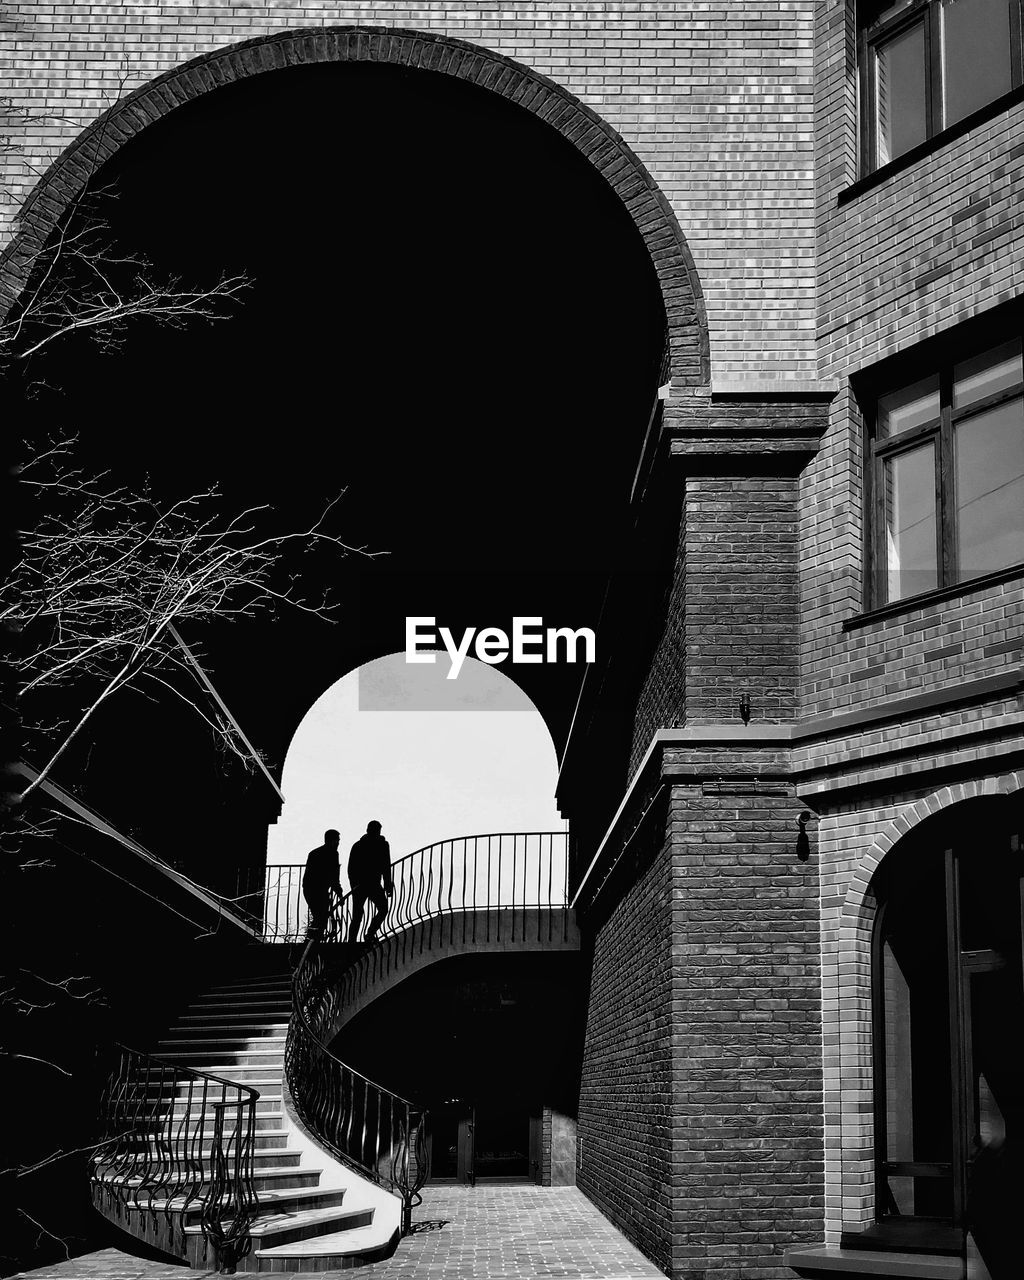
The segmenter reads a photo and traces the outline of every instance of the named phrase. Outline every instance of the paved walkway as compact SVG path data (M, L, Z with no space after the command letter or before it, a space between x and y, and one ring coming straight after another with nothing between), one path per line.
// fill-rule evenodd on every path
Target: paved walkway
M350 1271L325 1273L340 1280L490 1280L548 1280L559 1276L576 1280L660 1280L664 1274L628 1243L576 1188L545 1188L528 1186L428 1187L414 1217L414 1234L403 1242L392 1259ZM35 1280L178 1280L190 1273L180 1267L146 1261L116 1249L108 1249L20 1274ZM303 1273L303 1280L315 1280L309 1273Z

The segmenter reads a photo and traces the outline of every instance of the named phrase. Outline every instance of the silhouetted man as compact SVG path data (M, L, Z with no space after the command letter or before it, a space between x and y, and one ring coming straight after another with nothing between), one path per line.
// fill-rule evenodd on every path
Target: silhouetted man
M389 842L381 835L381 823L371 820L365 834L352 846L348 864L348 875L351 889L352 913L349 940L355 943L362 922L366 900L370 899L375 909L375 915L367 931L366 940L371 941L375 938L387 914L389 898L393 892Z
M302 891L310 911L310 929L316 933L322 933L328 922L332 892L339 900L342 895L339 878L340 869L339 862L340 832L332 829L325 832L324 844L314 849L308 854L302 882Z

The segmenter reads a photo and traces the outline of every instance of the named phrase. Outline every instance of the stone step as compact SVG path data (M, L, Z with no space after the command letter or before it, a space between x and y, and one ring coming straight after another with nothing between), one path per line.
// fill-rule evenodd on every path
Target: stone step
M268 1061L261 1064L252 1063L244 1064L227 1062L197 1063L181 1061L180 1065L225 1081L230 1085L241 1085L261 1090L259 1081L265 1083L270 1090L279 1092L284 1073L283 1055L277 1055L278 1061ZM208 1096L213 1100L219 1100L221 1085L212 1081L208 1087ZM182 1077L174 1081L174 1088L188 1090L187 1077L183 1072ZM194 1088L193 1093L199 1095L201 1088ZM215 1088L217 1092L217 1099L212 1097ZM169 1088L171 1084L165 1084L164 1089ZM234 1101L229 1098L225 1101Z
M324 1188L315 1186L306 1188L287 1189L283 1188L259 1193L260 1210L257 1222L275 1215L291 1215L317 1209L336 1208L342 1204L346 1193L346 1188ZM189 1205L184 1214L184 1223L186 1230L192 1225L199 1227L202 1209L197 1205ZM169 1206L172 1210L177 1207L184 1207L183 1201L177 1205L173 1199Z
M277 1191L290 1191L309 1188L318 1189L322 1170L287 1166L279 1167L271 1165L254 1170L253 1185L257 1193ZM109 1172L110 1166L96 1165L94 1176L101 1182L112 1185L133 1187L143 1185L143 1179L135 1175ZM165 1199L157 1194L154 1199ZM202 1188L209 1184L204 1180ZM195 1194L199 1193L198 1183Z
M199 995L206 995L234 991L290 990L292 979L291 973L274 975L256 976L249 978L238 978L206 988Z
M257 1109L255 1120L257 1132L275 1131L283 1128L284 1114L281 1097L258 1100L256 1105ZM184 1119L187 1109L182 1105L177 1105L171 1112L154 1110L149 1118L155 1126L162 1126L169 1121L178 1124ZM191 1118L193 1124L197 1126L201 1118L208 1131L212 1132L212 1126L215 1120L215 1113L207 1111L200 1114L193 1114Z
M363 1221L368 1214L372 1218L373 1209L346 1209L340 1198L337 1205L280 1212L264 1211L261 1203L261 1212L250 1228L257 1248L276 1247L297 1242L329 1232L344 1231L349 1225L363 1227ZM185 1227L186 1234L201 1234L202 1227L198 1224L190 1224Z
M283 1114L280 1118L282 1126L275 1128L260 1128L257 1118L257 1130L253 1136L254 1147L258 1156L260 1152L286 1154L292 1154L287 1147L288 1133L283 1129ZM169 1138L165 1129L161 1127L146 1131L140 1131L141 1136L148 1140L181 1143L199 1140L200 1132L198 1123L194 1123L186 1129L174 1125ZM211 1117L203 1123L202 1133L204 1138L208 1140L213 1131ZM225 1129L225 1142L234 1136L234 1129ZM269 1116L270 1121L278 1118Z
M254 1168L265 1169L274 1169L295 1168L300 1165L302 1150L291 1150L283 1146L274 1146L262 1148L257 1145L253 1152ZM187 1147L187 1140L183 1134L179 1139L176 1134L176 1144L179 1150L187 1150L189 1159L195 1161L209 1161L212 1157L212 1149L208 1147L198 1150L192 1150ZM169 1144L157 1144L157 1153L162 1149L166 1153L171 1149ZM140 1145L140 1151L149 1150L148 1142ZM204 1136L208 1140L210 1136L208 1131Z
M202 1089L193 1089L190 1094L189 1085L185 1082L177 1081L172 1084L150 1085L145 1092L147 1101L152 1103L162 1102L179 1108L197 1107L202 1105ZM273 1100L279 1108L281 1103L282 1091L282 1073L273 1078L247 1079L243 1082L245 1086L255 1088L259 1096L256 1100L257 1111L261 1104ZM220 1099L220 1086L214 1091L212 1085L207 1093L204 1111L208 1112L212 1111L212 1104Z
M284 1273L334 1271L367 1264L387 1256L391 1251L391 1241L381 1239L381 1229L373 1225L371 1210L370 1221L353 1226L348 1230L339 1230L269 1247L261 1242L255 1252L257 1271L265 1273Z
M259 1022L253 1022L249 1014L236 1020L226 1019L221 1017L199 1018L190 1022L181 1022L168 1029L165 1040L193 1040L197 1042L205 1042L211 1039L251 1039L258 1041L268 1038L287 1038L288 1024L286 1020Z
M198 992L194 998L200 999L215 996L240 993L247 994L253 993L260 994L269 992L273 993L290 992L292 984L291 976L266 979L221 983Z
M241 1047L237 1051L223 1050L217 1041L208 1049L191 1049L178 1051L167 1048L158 1049L155 1055L165 1062L178 1063L191 1069L222 1075L229 1073L226 1066L223 1071L215 1069L214 1064L230 1063L231 1067L271 1067L283 1065L284 1057L284 1043L265 1049L252 1049Z
M222 1101L222 1091L227 1090L224 1101L235 1101L231 1087L243 1083L246 1089L253 1088L259 1090L260 1082L279 1091L283 1075L282 1063L261 1066L254 1064L211 1063L204 1065L201 1071L183 1062L169 1063L165 1078L142 1082L144 1093L186 1096L190 1093L197 1100L205 1093L209 1103ZM245 1079L237 1078L229 1073L236 1071L245 1074Z
M218 1016L234 1014L242 1014L251 1017L282 1020L286 1022L291 1013L291 1001L275 998L271 1000L237 999L194 1003L178 1015L179 1020L200 1016Z
M267 1041L286 1041L288 1023L233 1023L219 1018L206 1021L183 1025L175 1025L169 1028L166 1036L159 1042L160 1046L177 1046L184 1047L190 1045L200 1048L215 1042L245 1043L252 1042L255 1048Z

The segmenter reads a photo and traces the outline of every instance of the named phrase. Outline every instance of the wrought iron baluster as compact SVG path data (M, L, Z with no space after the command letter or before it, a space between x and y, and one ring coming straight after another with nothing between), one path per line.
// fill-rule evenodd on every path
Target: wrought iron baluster
M492 858L491 841L492 837L488 834L487 841L487 888L485 900L486 914L486 935L485 942L490 943L490 909L491 887L491 864Z
M204 1233L218 1249L217 1212L210 1208L219 1198L231 1204L232 1257L238 1258L249 1248L250 1226L259 1205L253 1183L253 1140L244 1148L240 1120L233 1136L238 1156L223 1167L221 1192L217 1191L217 1173L205 1151L205 1116L211 1082L220 1088L222 1104L228 1089L237 1098L244 1096L250 1114L248 1132L254 1136L256 1091L120 1046L118 1059L104 1092L104 1128L119 1155L116 1173L101 1158L94 1163L94 1178L120 1206L153 1217L162 1212L169 1219L172 1231L180 1232L189 1204L199 1199ZM211 1156L215 1164L218 1146L223 1149L222 1124ZM224 1270L233 1270L230 1256L223 1256Z
M464 941L468 936L467 911L473 914L472 935L477 940L477 915L486 910L486 940L491 941L491 911L497 911L496 938L500 941L504 909L512 910L512 938L516 938L516 912L523 912L522 935L526 939L529 908L538 910L538 940L542 930L541 909L555 905L554 836L550 833L495 833L436 842L397 861L392 870L394 889L377 943L331 979L318 939L309 938L293 978L293 1008L286 1049L286 1075L300 1113L335 1155L402 1193L405 1224L428 1171L427 1112L413 1112L408 1103L354 1071L332 1055L326 1044L344 1006L397 960L397 949L427 945L428 929L411 927L428 924L432 943L435 917L443 940L443 919L461 909ZM347 895L338 914L343 924L351 915L351 895ZM531 886L530 857L537 857L535 895ZM510 874L509 903L504 903L504 882ZM548 858L546 905L543 859ZM485 869L480 843L487 840ZM504 866L511 840L511 865ZM457 869L455 843L459 843L460 861Z
M516 932L516 874L518 837L513 833L512 840L511 911L511 940L515 942ZM499 896L499 907L501 905Z

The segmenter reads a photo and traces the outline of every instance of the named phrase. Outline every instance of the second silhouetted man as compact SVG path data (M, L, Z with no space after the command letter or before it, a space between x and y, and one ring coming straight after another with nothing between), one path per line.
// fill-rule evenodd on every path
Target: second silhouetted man
M374 905L375 913L366 934L366 940L371 941L376 937L388 912L388 900L393 891L389 842L381 835L381 823L371 820L365 834L352 846L348 864L348 876L351 890L352 910L349 941L357 941L367 899Z

